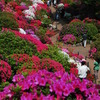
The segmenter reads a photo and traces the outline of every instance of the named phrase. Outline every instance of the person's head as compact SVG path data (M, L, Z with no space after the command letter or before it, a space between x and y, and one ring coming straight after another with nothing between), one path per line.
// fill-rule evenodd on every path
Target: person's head
M86 65L86 60L84 59L82 59L81 65Z
M81 62L82 65L86 65L86 62L84 61Z

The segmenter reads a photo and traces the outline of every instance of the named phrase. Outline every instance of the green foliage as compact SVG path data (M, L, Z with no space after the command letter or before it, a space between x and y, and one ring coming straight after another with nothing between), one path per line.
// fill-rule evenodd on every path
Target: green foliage
M92 24L86 24L85 27L86 25L87 32L87 36L89 40L92 40L93 39L93 35L94 37L98 32L98 30L96 26Z
M44 95L49 95L50 93L49 84L45 84L47 85L45 87L41 87L41 90Z
M31 5L32 3L32 1L30 0L4 0L6 4L12 1L18 2L16 3L20 5L21 2L23 2L27 5Z
M91 43L91 48L95 47L97 50L97 52L93 55L95 60L99 62L100 64L100 40L99 36L100 38L100 33L94 36L94 40L92 44Z
M32 1L31 0L14 0L19 4L22 2L23 2L27 5L32 5ZM22 1L20 2L18 1Z
M60 34L60 36L62 39L64 35L69 34L74 34L72 35L76 36L77 40L77 42L80 42L80 39L82 39L82 34L85 33L87 34L87 38L90 40L92 40L94 35L96 35L98 32L98 30L95 25L87 23L86 24L82 22L75 22L73 23L67 24L64 26L63 27Z
M42 9L41 10L37 10L36 13L36 19L42 20L41 19L45 16L43 15L48 15L48 12L46 10Z
M35 34L39 37L42 43L45 43L45 37L47 29L48 28L45 28L41 26L40 26L38 30L37 30Z
M65 70L68 71L69 71L70 68L69 67L68 59L65 55L64 57L64 54L59 53L59 49L60 50L57 46L50 46L49 44L48 49L49 50L46 50L42 51L41 55L40 53L35 54L40 58L51 58L51 59L56 61L62 64Z
M0 83L0 91L4 91L3 90L4 87L9 85L9 82L2 82L4 83Z
M26 40L22 39L19 37L15 36L15 34L11 32L3 32L5 33L1 33L0 36L0 55L1 53L4 59L9 55L12 54L16 53L14 54L27 54L31 56L36 52L37 52L36 46L30 42L29 42Z
M51 25L51 19L49 18L43 18L42 23L44 27L48 27L49 25L50 23Z
M13 14L8 12L0 12L0 29L1 31L2 27L7 28L14 29L12 30L18 29L18 25L16 21L16 19L15 19Z

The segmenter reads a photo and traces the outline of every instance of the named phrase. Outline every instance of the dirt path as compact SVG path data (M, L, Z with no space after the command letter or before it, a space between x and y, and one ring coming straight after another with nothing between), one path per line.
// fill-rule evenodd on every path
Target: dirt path
M90 44L87 45L86 48L85 48L81 46L69 46L65 44L62 44L63 49L64 48L68 48L69 50L73 50L74 53L78 53L83 55L84 57L88 57L90 48ZM55 21L54 20L53 25L57 25L57 30L61 31L59 30L61 30L63 26L66 22L64 22L60 20L61 21ZM85 60L89 63L89 67L92 74L94 74L93 68L94 66L93 62L94 63L93 59L86 58L88 59ZM57 43L57 38L59 35L59 31L55 36L51 37L52 42L55 44ZM55 13L56 9L52 6L50 8L53 15ZM96 83L100 83L100 76L99 78ZM99 72L99 77L100 75L100 70Z

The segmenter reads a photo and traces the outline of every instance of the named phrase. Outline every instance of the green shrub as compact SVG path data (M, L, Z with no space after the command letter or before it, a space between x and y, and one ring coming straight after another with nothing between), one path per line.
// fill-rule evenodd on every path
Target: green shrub
M56 46L48 46L48 50L46 50L42 51L41 55L40 53L35 54L40 58L51 58L51 59L56 61L62 64L65 70L68 71L69 71L70 67L69 69L69 64L68 59L65 55L65 58L64 55L60 53L59 52L60 49Z
M51 25L51 19L49 18L43 18L42 23L42 24L44 27L48 27L49 25L50 23Z
M16 3L20 5L20 3L23 2L27 5L31 5L32 3L32 1L30 0L5 0L5 2L6 4L12 1L18 2ZM22 2L20 2L20 1L21 1Z
M87 38L90 40L92 40L94 35L96 35L98 32L98 30L95 25L86 23L86 24L82 22L75 22L73 23L67 24L64 26L63 27L60 34L60 38L62 39L64 35L69 34L74 34L72 35L76 36L77 40L77 42L81 42L80 41L82 38L82 34L85 33L87 34Z
M85 31L87 31L84 23L80 22L75 22L73 23L67 24L64 26L63 27L60 34L60 36L62 39L64 35L68 34L72 34L78 38L82 38L82 34L85 33L87 32ZM81 41L77 39L78 43L79 42Z
M44 19L44 15L48 15L48 12L46 10L42 9L41 10L37 10L36 13L36 19L41 20L42 20L43 17Z
M7 62L11 65L11 69L12 69L12 78L16 74L17 71L22 68L22 66L25 66L25 64L27 63L28 69L29 67L32 69L32 67L30 67L32 60L31 57L29 57L29 55L26 54L11 54L11 55L7 56ZM24 65L23 65L24 64Z
M96 26L92 24L86 24L85 27L86 25L87 32L87 36L89 40L93 40L93 36L95 36L98 32L98 30Z
M0 84L0 91L3 91L4 87L9 85L9 82L3 82L1 83Z
M48 28L45 28L41 26L40 26L38 30L37 30L35 34L39 37L42 43L45 43L45 37L47 29Z
M36 46L30 42L29 42L26 40L22 39L19 37L15 36L15 34L11 32L3 32L5 33L1 33L0 36L0 54L2 54L3 58L7 58L5 57L11 54L15 54L13 53L18 54L25 54L23 53L30 55L31 56L36 52L37 52Z
M18 29L18 25L15 19L13 14L12 13L4 12L0 12L0 30L3 28L1 27L13 29L14 30Z
M20 3L19 0L18 0L14 0L19 4L22 2L23 2L28 6L28 5L32 5L32 1L30 0L20 0L21 1Z
M93 55L94 59L100 63L100 40L99 36L100 38L100 33L94 36L94 40L92 44L91 45L91 49L95 47L97 50L97 52Z

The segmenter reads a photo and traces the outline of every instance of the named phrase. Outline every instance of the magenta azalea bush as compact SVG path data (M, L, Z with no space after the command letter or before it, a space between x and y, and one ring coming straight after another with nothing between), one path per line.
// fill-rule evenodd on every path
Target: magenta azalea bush
M62 39L64 42L65 43L73 44L76 43L76 37L74 35L70 34L66 34Z
M92 58L93 58L93 56L97 51L97 49L95 47L89 50L89 57Z
M92 82L85 79L82 80L84 81L81 81L72 74L69 75L67 72L59 71L54 73L46 71L47 70L39 70L38 72L32 75L30 75L25 78L23 75L19 74L14 76L12 81L14 82L10 84L3 89L4 90L0 92L0 96L1 100L9 98L7 99L11 100L15 99L26 100L56 100L54 99L60 100L64 100L62 99L68 100L66 99L70 96L72 96L71 100L76 98L78 100L84 100L82 99L89 100L98 100L100 99L99 92L96 88L95 84L92 83Z
M11 76L12 71L11 70L11 66L6 62L2 60L0 60L0 82L4 82L10 78Z

